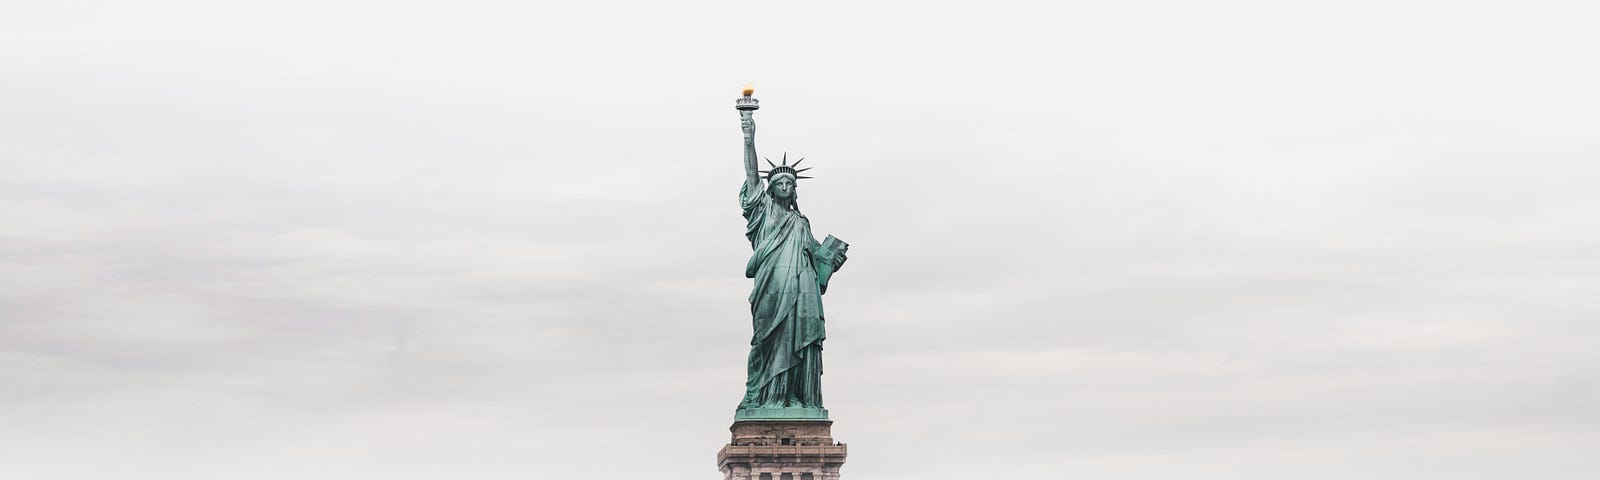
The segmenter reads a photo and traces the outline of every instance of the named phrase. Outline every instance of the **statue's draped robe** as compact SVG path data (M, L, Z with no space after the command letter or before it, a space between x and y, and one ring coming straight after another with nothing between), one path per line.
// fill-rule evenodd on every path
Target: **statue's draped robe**
M820 377L822 373L821 352L825 333L820 287L813 257L818 245L811 232L808 220L797 211L790 210L775 201L763 187L746 183L741 192L743 215L747 220L747 236L754 250L746 268L746 276L755 280L749 299L753 321L753 335L748 362L747 389L740 408L821 407Z

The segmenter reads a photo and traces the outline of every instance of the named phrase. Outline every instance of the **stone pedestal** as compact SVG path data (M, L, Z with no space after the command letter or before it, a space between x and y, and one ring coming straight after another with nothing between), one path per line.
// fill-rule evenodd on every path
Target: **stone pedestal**
M846 462L847 445L835 442L831 436L831 420L742 420L731 425L732 439L717 455L718 469L723 472L725 480L840 480L840 467Z

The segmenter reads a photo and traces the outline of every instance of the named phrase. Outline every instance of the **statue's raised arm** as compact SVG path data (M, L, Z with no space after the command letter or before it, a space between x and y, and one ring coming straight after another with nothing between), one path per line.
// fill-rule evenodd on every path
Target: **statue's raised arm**
M746 173L746 182L752 191L760 188L760 179L758 171L758 163L754 140L755 127L753 119L753 110L740 110L744 144L744 165Z
M743 97L736 101L736 109L740 112L744 143L744 163L746 174L746 184L747 190L754 191L759 190L761 183L758 168L757 155L754 142L755 128L753 117L753 112L759 108L759 102L752 97L754 89L752 84L747 84L742 91Z

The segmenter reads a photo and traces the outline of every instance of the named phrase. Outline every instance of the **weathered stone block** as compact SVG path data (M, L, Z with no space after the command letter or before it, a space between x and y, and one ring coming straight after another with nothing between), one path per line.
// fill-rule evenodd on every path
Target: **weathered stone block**
M831 438L831 421L804 420L772 421L737 421L729 428L732 433L730 443L722 448L717 455L718 469L723 472L725 480L839 480L839 470L847 457L847 446Z

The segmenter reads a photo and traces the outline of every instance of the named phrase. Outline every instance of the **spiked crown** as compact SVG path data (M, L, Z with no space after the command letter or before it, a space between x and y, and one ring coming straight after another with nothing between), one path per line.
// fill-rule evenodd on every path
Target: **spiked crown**
M811 167L796 170L796 168L805 158L801 158L792 165L787 163L787 154L785 152L781 160L782 164L774 164L769 158L765 159L771 168L770 170L759 171L766 177L769 182L778 176L787 175L792 177L798 181L798 179L808 179L813 177L799 175L799 173L804 172L811 169Z

